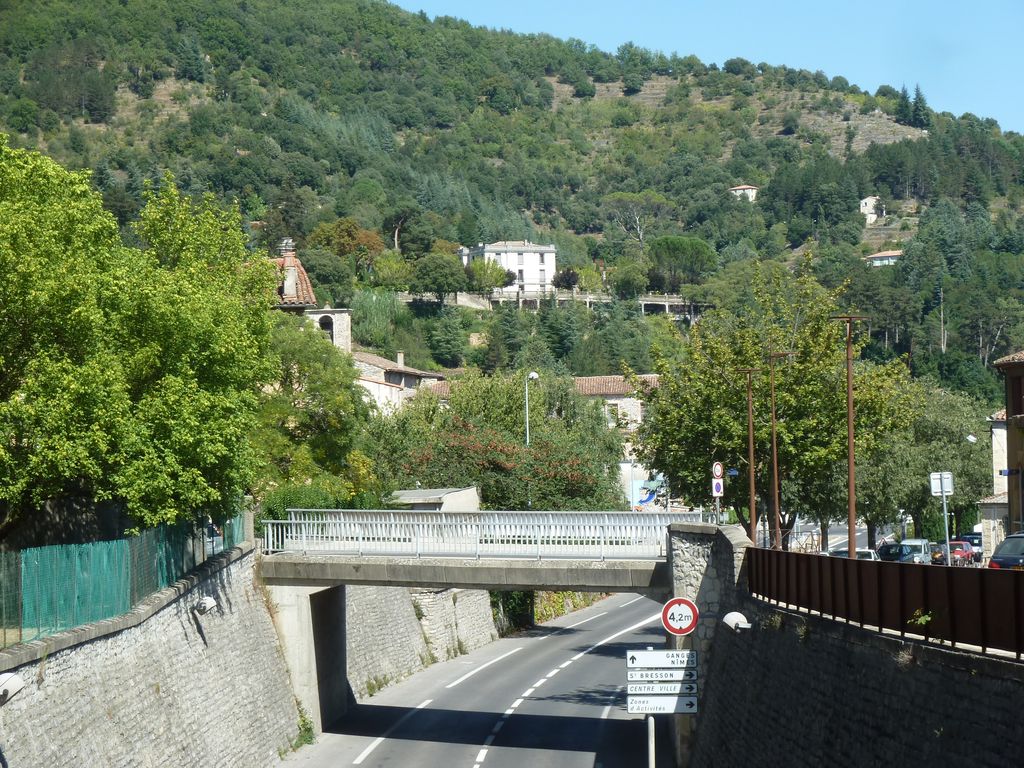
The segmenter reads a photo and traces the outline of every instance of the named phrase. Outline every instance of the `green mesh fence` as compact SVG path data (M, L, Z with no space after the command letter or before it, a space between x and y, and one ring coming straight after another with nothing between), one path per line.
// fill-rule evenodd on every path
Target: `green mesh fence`
M189 524L151 529L129 539L86 544L44 547L15 552L0 552L0 648L33 640L124 613L148 596L172 584L209 557L239 544L244 537L241 513L216 530Z
M0 648L21 642L21 582L20 559L19 552L0 552Z
M23 641L32 640L125 612L131 607L130 597L129 546L126 540L79 545L52 546L22 551L22 619Z

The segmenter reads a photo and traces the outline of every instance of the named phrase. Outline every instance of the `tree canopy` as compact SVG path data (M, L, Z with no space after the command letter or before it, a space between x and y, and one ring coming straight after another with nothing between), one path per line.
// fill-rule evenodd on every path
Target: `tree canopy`
M270 372L268 311L275 278L267 260L250 258L236 211L223 211L211 200L191 201L181 195L169 177L150 197L134 230L140 246L123 244L114 218L103 210L100 195L91 189L87 174L69 172L37 154L10 149L0 137L0 269L6 277L0 288L0 321L4 328L0 353L0 537L32 523L31 516L48 505L109 500L121 505L141 526L173 521L203 512L222 514L234 506L253 478L256 466L246 438L253 423L258 389Z

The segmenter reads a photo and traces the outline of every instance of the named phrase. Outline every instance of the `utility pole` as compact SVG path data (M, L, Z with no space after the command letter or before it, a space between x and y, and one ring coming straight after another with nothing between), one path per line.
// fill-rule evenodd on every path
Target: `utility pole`
M753 411L752 388L752 375L760 370L755 368L740 368L737 372L746 374L747 417L748 423L748 465L749 487L749 537L756 546L757 540L757 522L755 479L754 446Z
M770 385L771 425L772 470L772 487L774 514L773 549L782 550L780 499L779 490L777 441L774 363L776 359L792 356L793 352L774 352L769 354Z

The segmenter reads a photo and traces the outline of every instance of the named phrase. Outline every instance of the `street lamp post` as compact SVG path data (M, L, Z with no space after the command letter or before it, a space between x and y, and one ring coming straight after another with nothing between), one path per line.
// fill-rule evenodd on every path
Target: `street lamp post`
M747 413L748 427L748 466L749 488L749 535L752 542L756 545L757 541L757 520L755 482L754 447L753 412L752 387L752 375L760 370L753 368L742 368L737 371L746 374Z
M525 444L528 451L530 444L529 411L529 382L539 379L539 374L535 371L530 371L525 378L524 385L525 396L524 400L525 404ZM532 508L532 496L529 475L527 478L527 491L528 495L527 502L527 509Z
M848 470L848 557L856 559L856 507L855 482L854 427L852 344L852 322L859 320L866 320L867 316L851 315L841 315L831 318L845 322L846 328L846 370L847 404Z

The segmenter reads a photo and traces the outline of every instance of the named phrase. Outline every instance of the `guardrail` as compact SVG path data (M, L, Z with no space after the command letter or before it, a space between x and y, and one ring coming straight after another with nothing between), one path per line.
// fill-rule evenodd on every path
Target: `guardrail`
M778 603L866 626L960 646L978 646L985 652L994 649L1015 653L1019 661L1024 653L1024 572L862 560L755 548L748 548L748 585L752 595Z
M670 513L604 512L457 512L386 510L289 510L289 520L265 520L264 548L267 553L286 552L364 556L541 559L660 559L666 555L667 528L670 523L700 522L701 512Z

